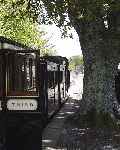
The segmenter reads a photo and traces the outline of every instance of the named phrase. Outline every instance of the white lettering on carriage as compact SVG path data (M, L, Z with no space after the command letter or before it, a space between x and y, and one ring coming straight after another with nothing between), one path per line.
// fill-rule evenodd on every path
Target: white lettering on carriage
M9 99L7 103L7 109L10 110L32 110L32 111L37 109L38 105L36 100L34 99L35 100L31 99Z
M51 62L47 62L47 70L50 71L57 71L58 69L58 67L56 63Z
M60 71L65 71L65 65L60 65Z

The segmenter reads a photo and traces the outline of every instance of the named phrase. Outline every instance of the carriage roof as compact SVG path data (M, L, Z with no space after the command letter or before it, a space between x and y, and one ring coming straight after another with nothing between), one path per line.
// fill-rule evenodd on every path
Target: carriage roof
M68 59L66 57L58 56L43 56L42 58L47 61L51 61L55 63L62 64L63 64L63 62L64 60L67 65L68 63Z
M31 51L36 51L36 49L34 49L25 45L10 39L2 36L0 36L0 50L23 50L24 52L24 50L28 51L26 50Z

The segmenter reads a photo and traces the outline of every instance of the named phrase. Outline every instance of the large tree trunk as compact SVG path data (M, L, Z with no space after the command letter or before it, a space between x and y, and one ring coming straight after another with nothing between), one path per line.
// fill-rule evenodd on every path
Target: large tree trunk
M120 34L120 13L119 11L115 12L114 11L105 15L105 14L101 13L102 11L102 7L98 7L95 12L90 9L92 7L88 6L87 5L88 9L86 9L86 4L85 6L85 10L81 8L82 2L80 5L80 1L77 1L73 0L68 3L69 5L68 11L69 13L69 17L78 35L82 50L84 63L84 74L83 95L83 112L87 113L88 111L89 113L92 108L95 109L99 114L99 112L106 113L110 114L113 110L113 105L112 105L115 100L117 104L117 100L115 90L115 77L117 73L117 70L118 64L120 60L119 58L120 54L120 44L119 40ZM107 26L105 22L107 19ZM106 15L106 20L104 20L104 19ZM93 16L96 15L96 17ZM90 14L91 11L91 16Z
M112 107L113 101L116 101L115 86L115 77L117 70L117 66L116 61L108 56L108 58L105 56L100 56L99 53L95 52L95 56L92 57L92 61L89 60L89 54L83 54L84 56L84 84L83 88L84 86L83 92L84 90L83 97L84 102L85 100L86 107L86 111L88 111L92 108L97 108L95 109L99 112L112 112Z
M84 77L83 92L84 112L90 111L93 107L94 108L99 112L111 113L113 110L113 102L116 101L115 84L115 76L117 73L117 68L119 60L118 54L118 50L113 49L112 45L111 40L105 39L103 35L105 31L105 26L103 21L102 20L91 22L86 22L82 23L77 21L77 25L75 22L75 28L78 34L80 41L81 46L82 48L84 63Z

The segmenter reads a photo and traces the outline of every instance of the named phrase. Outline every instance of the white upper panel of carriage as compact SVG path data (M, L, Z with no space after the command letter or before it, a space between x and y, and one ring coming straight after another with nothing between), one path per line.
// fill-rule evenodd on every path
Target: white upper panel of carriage
M11 44L7 43L3 43L1 44L0 42L0 48L3 49L11 49L20 50L24 50L24 48Z
M47 65L47 70L50 71L57 71L58 69L58 65L56 63L52 62L49 62L48 60Z
M65 65L60 65L60 71L65 71Z

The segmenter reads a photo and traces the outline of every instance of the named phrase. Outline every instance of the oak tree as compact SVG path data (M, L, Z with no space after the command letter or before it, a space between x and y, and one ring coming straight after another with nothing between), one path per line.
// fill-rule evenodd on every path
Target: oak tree
M85 112L89 111L93 108L95 108L97 112L112 113L113 109L112 105L115 100L116 102L115 83L115 76L117 73L117 69L119 61L120 53L120 40L119 42L120 36L120 1L118 0L63 0L35 0L37 1L32 1L35 9L38 8L35 3L39 4L39 6L43 12L39 14L39 22L44 20L48 23L55 23L62 28L66 32L71 26L74 27L79 37L79 39L82 49L84 64L84 78L83 97ZM43 19L41 19L42 17L43 15Z

